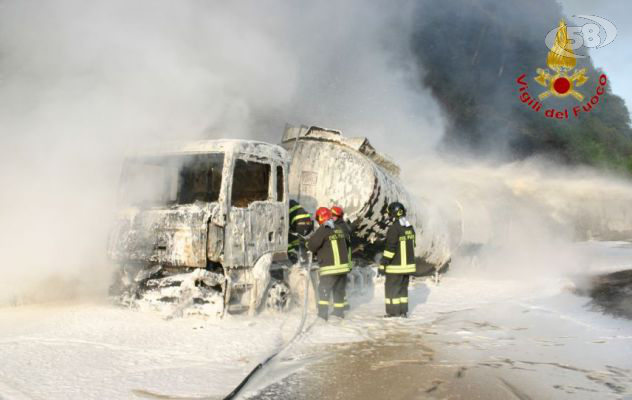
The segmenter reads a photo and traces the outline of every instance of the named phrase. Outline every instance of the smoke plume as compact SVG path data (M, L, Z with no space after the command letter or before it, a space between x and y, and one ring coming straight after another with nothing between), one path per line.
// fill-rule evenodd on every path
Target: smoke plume
M442 123L434 103L417 82L415 65L409 54L413 3L404 1L397 8L387 4L361 2L275 3L250 2L220 3L197 1L125 1L91 2L64 0L56 2L0 1L0 173L4 188L0 197L2 255L0 301L11 300L26 287L33 298L42 299L71 287L76 294L93 287L102 292L109 279L105 251L108 228L116 201L116 186L122 158L127 150L157 140L203 138L253 138L278 143L285 122L324 125L369 137L379 147L387 146L397 154L417 154L431 148L440 139Z
M563 14L560 6L555 0L538 0L527 2L513 0L500 2L491 0L458 0L447 3L439 0L426 0L418 6L412 49L422 68L420 75L426 85L432 92L446 114L448 122L444 144L449 148L464 148L485 158L493 157L502 160L515 160L541 154L569 164L586 164L632 172L632 132L629 113L622 99L612 93L612 81L607 81L606 93L590 112L582 112L577 119L571 111L569 119L544 118L545 109L562 110L584 105L595 95L600 75L610 73L596 68L591 58L578 59L575 71L585 67L588 79L583 86L575 88L585 97L582 101L552 96L542 101L542 111L536 112L521 102L517 78L523 74L528 85L527 93L535 98L546 89L533 81L538 68L550 70L545 61L549 50L544 44L545 35L558 25L562 18L570 25L582 26L587 20L572 20ZM582 47L575 52L579 55L591 55L605 50ZM611 19L623 27L626 21L611 13L603 16ZM601 38L605 41L605 32L600 32Z
M0 195L1 232L0 304L103 292L108 285L110 269L104 255L108 229L116 204L116 187L122 159L129 149L165 139L220 138L252 138L277 143L286 122L342 129L349 136L367 136L378 149L384 150L405 167L404 179L417 194L443 208L459 201L466 221L466 239L503 249L505 255L541 241L519 241L526 234L570 242L578 220L570 217L557 221L554 213L577 195L572 191L558 193L542 175L538 162L496 170L495 166L455 164L437 158L434 150L444 133L444 111L451 136L471 134L446 107L445 98L429 82L428 67L438 59L425 56L423 44L432 45L432 26L440 27L446 2L434 8L435 1L372 2L222 2L156 0L92 2L64 0L54 2L0 1L0 176L4 187ZM501 55L519 51L526 38L504 37ZM511 235L490 235L510 216L520 216ZM516 197L517 183L525 176L538 189ZM510 237L512 242L498 244L480 237ZM532 215L546 215L551 224L535 224ZM437 40L432 48L440 54L450 54ZM506 65L501 75L512 80L514 72ZM478 125L475 135L487 135L486 125ZM483 142L494 143L497 137L497 128ZM540 260L545 260L551 249L543 246ZM440 102L435 101L423 84L430 87ZM574 174L564 174L562 179L580 179ZM502 128L509 132L516 127L506 123ZM462 17L475 26L477 19ZM478 109L481 116L494 110Z

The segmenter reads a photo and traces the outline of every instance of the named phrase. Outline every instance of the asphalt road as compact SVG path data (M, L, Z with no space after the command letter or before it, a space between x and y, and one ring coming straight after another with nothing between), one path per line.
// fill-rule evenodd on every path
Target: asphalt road
M276 383L267 387L251 399L263 400L272 399L294 399L298 400L339 399L353 400L380 399L400 400L407 399L518 399L524 400L533 398L524 393L516 383L512 383L498 373L446 362L424 340L424 332L398 332L379 341L367 341L350 344L329 346L325 351L331 354Z

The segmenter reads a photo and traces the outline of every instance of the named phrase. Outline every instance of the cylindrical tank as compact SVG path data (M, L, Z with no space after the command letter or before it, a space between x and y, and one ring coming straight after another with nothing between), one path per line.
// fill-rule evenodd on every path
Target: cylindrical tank
M358 221L353 248L360 251L365 258L372 259L382 250L386 231L390 222L386 212L388 204L394 201L400 201L407 209L407 218L415 229L417 236L415 252L419 272L426 272L433 267L437 269L449 262L451 251L450 246L451 240L447 226L443 226L434 218L430 208L411 196L397 176L399 169L395 164L376 152L366 138L345 138L339 132L315 127L287 127L284 135L283 144L292 156L289 177L289 196L300 202L307 210L314 211L317 207L339 205L345 210L346 218L353 222Z

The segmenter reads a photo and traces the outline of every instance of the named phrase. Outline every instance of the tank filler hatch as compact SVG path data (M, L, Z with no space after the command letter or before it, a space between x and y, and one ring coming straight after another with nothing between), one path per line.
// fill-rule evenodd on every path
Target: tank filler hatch
M298 139L303 140L311 140L333 142L353 149L363 154L389 173L395 176L399 176L400 172L400 167L396 164L387 156L381 153L377 152L366 137L354 137L350 138L343 136L341 131L323 128L315 126L308 127L304 125L296 126L286 124L282 142L284 147L291 152L293 147L293 142Z

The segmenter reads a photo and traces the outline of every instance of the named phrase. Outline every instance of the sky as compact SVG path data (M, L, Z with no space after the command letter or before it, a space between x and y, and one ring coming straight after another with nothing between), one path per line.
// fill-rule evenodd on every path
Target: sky
M629 72L632 65L632 23L630 19L632 15L632 2L624 0L601 1L587 0L559 0L563 7L565 14L569 16L576 15L595 15L608 19L617 27L617 36L614 42L602 48L593 50L590 55L596 67L601 67L609 78L613 92L625 99L628 109L632 108L632 77ZM578 25L589 22L583 19L574 19Z

